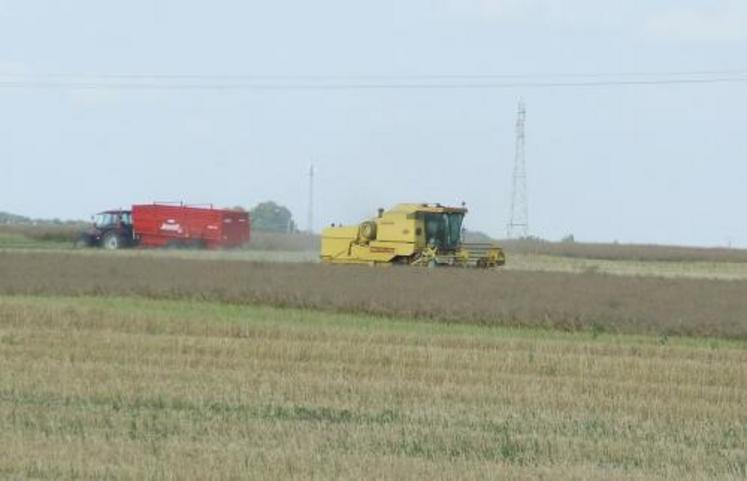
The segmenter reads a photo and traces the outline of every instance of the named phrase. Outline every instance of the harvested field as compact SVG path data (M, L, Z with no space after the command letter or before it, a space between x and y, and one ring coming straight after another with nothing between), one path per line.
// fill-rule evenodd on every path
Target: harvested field
M575 480L739 480L747 477L747 374L747 352L741 342L675 339L663 344L656 339L391 321L362 316L196 302L113 298L57 298L0 296L0 477L9 479L66 480L334 480L456 479Z
M642 261L591 259L546 255L524 254L512 253L502 270L578 273L597 273L638 277L658 277L733 280L747 280L747 263L740 262L668 261ZM191 250L133 249L119 252L115 254L98 249L87 249L75 251L78 255L101 256L122 256L158 258L269 262L294 262L315 263L319 261L319 250L299 249L300 245L282 244L266 250L253 243L246 248L234 250ZM38 251L65 253L71 252L71 244L57 244L46 242L39 242L16 236L6 236L0 233L0 251L11 253ZM290 250L278 249L280 245Z
M718 247L712 248L677 246L633 244L592 243L570 242L553 242L528 239L530 240L502 240L498 242L511 254L526 254L589 259L638 261L647 262L651 261L668 262L686 262L697 261L704 262L747 263L747 249L726 248Z
M348 312L490 326L530 327L576 331L646 334L664 336L679 335L747 339L747 281L730 281L621 277L593 273L577 274L537 272L355 267L306 264L280 264L105 255L0 252L0 293L33 295L138 296L151 298L208 300L237 304L264 304L276 306L322 309L331 312Z
M716 247L712 248L658 245L604 243L558 242L531 239L521 240L494 240L486 236L467 233L467 241L480 242L497 242L512 256L550 257L586 260L593 260L672 263L734 263L747 264L747 249ZM12 224L0 225L0 247L3 247L3 239L14 239L8 245L23 247L30 244L41 246L45 243L52 248L58 248L62 245L70 247L80 231L89 227L85 223L67 223L65 224ZM252 251L275 252L310 252L318 255L320 244L320 235L301 233L276 233L257 231L252 231L252 240L244 249Z
M556 256L552 255L518 254L513 253L508 258L507 264L503 269L513 270L578 273L601 273L621 276L644 277L655 277L732 280L747 280L747 263L739 262L671 261L643 261L594 259Z

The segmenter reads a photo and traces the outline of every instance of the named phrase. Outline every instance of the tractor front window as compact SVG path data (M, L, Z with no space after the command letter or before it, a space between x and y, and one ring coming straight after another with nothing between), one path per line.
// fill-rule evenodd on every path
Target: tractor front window
M114 216L110 213L98 213L94 218L94 225L99 228L106 227L111 225L115 223Z

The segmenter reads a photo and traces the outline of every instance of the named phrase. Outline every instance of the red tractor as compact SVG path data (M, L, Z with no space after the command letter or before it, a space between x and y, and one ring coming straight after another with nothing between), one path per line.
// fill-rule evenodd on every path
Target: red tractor
M182 204L153 203L133 206L131 210L110 210L94 215L92 227L80 235L75 245L79 247L102 247L108 249L116 249L138 246L148 247L193 248L206 248L210 249L238 247L248 242L250 237L250 221L248 213L240 211L190 206Z

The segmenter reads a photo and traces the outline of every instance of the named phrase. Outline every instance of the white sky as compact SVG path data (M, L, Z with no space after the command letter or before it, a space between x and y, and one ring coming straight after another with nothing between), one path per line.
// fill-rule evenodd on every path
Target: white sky
M130 0L126 2L0 0L0 210L38 217L84 218L97 211L156 199L250 206L268 198L290 206L302 228L306 222L306 171L312 158L317 166L316 227L332 222L357 222L377 209L402 201L466 202L471 209L466 226L500 236L508 221L516 103L523 96L528 106L527 145L531 233L554 240L572 232L579 240L747 246L747 190L747 83L569 88L280 90L232 89L112 88L94 75L197 75L197 85L225 82L216 76L253 75L316 76L528 75L530 81L558 80L560 75L747 70L747 2L741 1L441 0L339 0L251 2L245 1ZM97 88L30 88L28 83L69 81L52 75L81 76ZM157 78L161 86L175 83Z

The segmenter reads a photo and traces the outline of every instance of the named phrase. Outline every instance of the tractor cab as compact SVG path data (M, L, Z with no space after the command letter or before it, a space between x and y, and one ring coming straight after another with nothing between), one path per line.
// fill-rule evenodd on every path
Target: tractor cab
M92 225L87 231L80 234L76 242L76 247L103 247L107 249L117 249L132 245L133 241L132 213L128 210L110 210L95 214L92 218Z
M107 211L101 212L93 216L93 227L100 230L105 230L122 226L132 226L132 216L131 211L116 210L114 211Z

